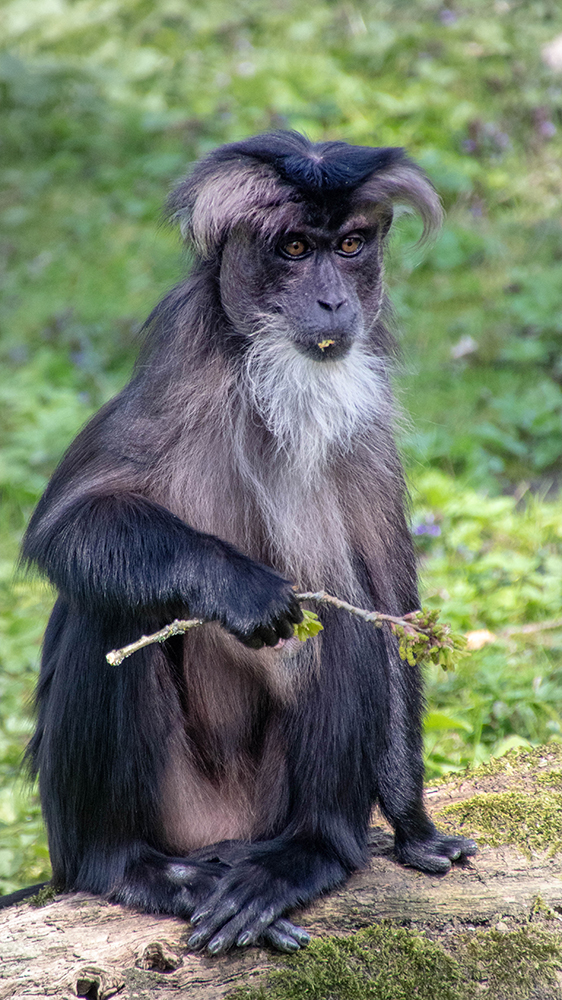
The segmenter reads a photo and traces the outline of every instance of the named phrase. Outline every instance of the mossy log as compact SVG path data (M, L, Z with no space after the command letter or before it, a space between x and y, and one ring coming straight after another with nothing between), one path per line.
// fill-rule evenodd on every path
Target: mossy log
M482 997L492 1000L552 1000L562 997L562 747L551 746L513 754L427 791L428 806L438 824L477 838L481 848L474 859L443 877L429 876L399 866L393 857L391 836L380 817L373 818L370 868L353 876L344 887L293 915L317 940L303 954L282 960L256 947L224 957L209 958L189 953L186 944L190 929L179 919L136 913L86 894L58 897L39 908L27 902L0 912L0 998L79 997L101 1000L111 997L209 1000L229 996L344 1000L348 998L454 1000Z

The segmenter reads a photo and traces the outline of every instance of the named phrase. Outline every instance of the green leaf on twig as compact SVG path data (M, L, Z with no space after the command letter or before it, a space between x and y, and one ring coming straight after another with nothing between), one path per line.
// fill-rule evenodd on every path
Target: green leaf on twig
M324 628L318 617L314 612L307 610L303 610L303 620L299 624L295 624L294 629L294 636L303 642L309 638L317 635Z
M412 665L423 660L438 664L446 671L455 669L456 662L466 651L466 640L464 636L453 631L450 625L438 622L439 611L423 609L404 616L404 624L391 623L391 629L398 638L400 658Z

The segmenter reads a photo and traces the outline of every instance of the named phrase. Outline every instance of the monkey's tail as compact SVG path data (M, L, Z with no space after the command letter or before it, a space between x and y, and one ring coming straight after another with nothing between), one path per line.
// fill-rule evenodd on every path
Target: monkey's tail
M36 895L42 890L48 887L52 887L50 881L45 881L16 891L8 895L0 896L0 909L3 909L21 902L28 898Z

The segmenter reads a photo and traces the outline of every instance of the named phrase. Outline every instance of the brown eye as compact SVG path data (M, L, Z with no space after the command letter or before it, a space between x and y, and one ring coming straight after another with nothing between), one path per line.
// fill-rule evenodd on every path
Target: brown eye
M281 251L284 255L289 256L294 258L303 256L309 252L310 246L304 239L294 239L280 246Z
M339 252L345 255L354 255L359 252L364 244L364 240L358 236L347 236L342 241L339 247Z

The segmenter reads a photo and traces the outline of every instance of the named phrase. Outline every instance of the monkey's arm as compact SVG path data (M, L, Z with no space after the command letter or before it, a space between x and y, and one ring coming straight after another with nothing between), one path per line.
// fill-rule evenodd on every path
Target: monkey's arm
M23 554L25 559L36 564L67 599L84 608L121 610L124 615L145 611L166 617L188 610L190 615L217 621L244 643L254 648L276 644L280 638L289 638L293 633L293 624L302 620L302 613L289 583L274 571L252 560L221 539L195 530L165 508L137 494L120 493L111 495L89 496L76 500L56 519L40 504L32 520L24 542Z

